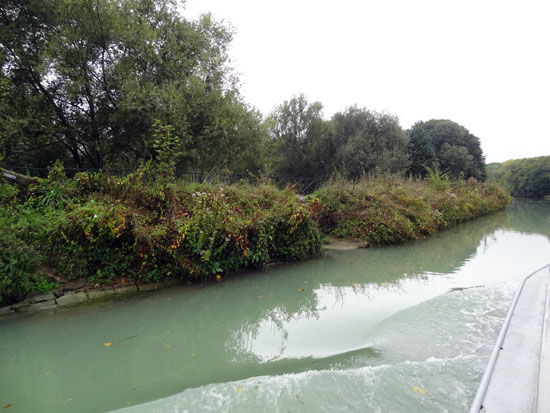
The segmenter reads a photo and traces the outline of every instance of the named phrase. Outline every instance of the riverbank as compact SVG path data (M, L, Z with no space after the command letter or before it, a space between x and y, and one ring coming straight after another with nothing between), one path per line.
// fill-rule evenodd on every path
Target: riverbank
M288 411L291 401L299 411L301 406L295 395L314 411L322 395L338 411L344 390L350 411L357 405L376 405L383 411L400 410L395 400L407 396L407 406L413 411L440 410L442 406L453 411L467 411L508 308L527 265L533 267L547 260L550 243L540 223L548 221L549 203L519 202L504 211L464 223L420 241L389 247L326 252L327 258L273 266L267 271L240 271L232 278L127 295L34 313L1 316L2 402L24 412L40 404L43 410L61 412L88 411L111 411L121 407L134 406L185 391L188 397L177 406L211 406L214 411L220 397L236 410L256 411L269 404ZM39 393L25 391L20 382L43 390ZM384 397L384 390L396 392L396 399ZM421 387L427 395L416 393L412 386ZM451 383L453 387L441 390L441 383ZM323 390L311 385L312 376ZM257 375L250 383L240 381ZM350 372L349 380L341 376ZM316 394L306 393L314 387Z
M48 292L43 293L39 292L32 293L28 295L22 300L9 306L0 307L0 316L11 313L33 312L61 307L104 299L108 299L114 296L120 297L147 291L157 290L172 287L176 285L185 284L183 280L168 278L155 282L149 283L145 283L123 277L117 277L108 285L90 284L87 278L68 281L60 284L55 288Z
M437 173L428 180L407 179L395 176L389 177L376 177L353 182L338 180L326 183L315 195L321 207L318 211L316 220L322 232L341 239L354 240L364 246L371 246L397 244L412 240L421 239L466 221L504 209L510 200L509 194L498 185L479 182L472 178L468 180L452 180Z
M290 189L280 190L269 184L255 186L247 185L182 184L158 176L149 164L129 176L121 178L100 174L81 173L68 180L60 166L53 168L49 176L25 191L5 183L1 184L0 199L3 208L0 214L0 306L13 305L31 294L55 292L74 280L86 280L89 286L110 286L120 277L135 283L154 284L168 279L197 280L220 280L243 268L262 268L270 263L297 260L323 255L323 235L328 234L348 241L339 241L340 245L365 246L397 243L424 237L468 219L504 208L510 198L501 188L471 180L465 182L443 179L428 181L391 177L366 179L355 183L331 182L303 201Z

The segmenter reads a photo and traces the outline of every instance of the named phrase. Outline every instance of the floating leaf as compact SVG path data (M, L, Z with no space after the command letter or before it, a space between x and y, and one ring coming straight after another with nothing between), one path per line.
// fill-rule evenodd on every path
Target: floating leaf
M167 343L164 344L165 350L169 350L171 346L170 344L165 344Z
M67 398L67 401L72 401L72 397L68 397L70 398Z
M237 387L237 392L239 392L239 393L243 391L244 389L239 387L238 389Z
M49 375L53 373L51 371L47 371L46 374L47 375Z
M112 342L106 342L103 344L107 347L111 347L112 346Z
M296 288L296 291L300 291L301 292L305 290L302 288Z
M415 392L421 395L426 395L426 391L420 387L416 386L413 386L412 388L414 392Z
M197 356L193 353L190 355L193 357Z
M1 408L6 409L12 406L11 405L11 404L7 404L5 405Z
M264 295L259 295L258 297L259 299L264 297L262 296Z

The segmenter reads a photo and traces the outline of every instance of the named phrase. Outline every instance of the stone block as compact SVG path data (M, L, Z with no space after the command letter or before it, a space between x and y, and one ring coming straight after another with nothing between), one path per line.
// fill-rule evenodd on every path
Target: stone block
M57 303L59 306L63 306L76 304L88 301L88 297L86 293L84 292L67 292L66 294L58 298L57 299Z
M140 291L148 291L155 290L159 288L159 285L156 283L140 283L137 285L137 289Z
M123 284L115 285L113 287L115 294L126 294L134 292L137 292L137 288L135 284L131 283L127 284Z
M48 293L34 295L30 297L30 301L33 303L38 303L46 301L55 300L56 297L55 296L52 292L48 292Z
M100 289L88 290L88 296L90 300L100 299L102 298L111 296L115 294L115 291L111 288L107 288L109 289Z
M55 308L57 307L56 300L52 299L53 300L43 301L31 304L29 308L29 311L37 311Z
M30 306L31 302L27 300L17 303L12 305L11 308L15 311L25 311Z
M4 307L0 307L0 316L6 314L13 312L13 310L11 306L6 306Z

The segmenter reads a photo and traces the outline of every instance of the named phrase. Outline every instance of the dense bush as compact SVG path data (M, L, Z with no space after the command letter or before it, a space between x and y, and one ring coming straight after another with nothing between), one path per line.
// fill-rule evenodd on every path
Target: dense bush
M280 190L269 184L256 185L184 184L159 173L166 166L147 163L132 174L122 178L100 173L81 173L68 180L60 163L53 166L48 177L24 192L8 184L1 184L0 241L0 304L13 302L34 291L48 291L57 281L85 278L91 283L110 284L117 275L147 282L169 277L191 280L225 277L245 267L261 268L270 262L295 260L322 255L321 231L341 237L365 240L370 245L393 244L424 237L468 219L502 209L509 200L508 194L498 186L478 182L472 178L467 181L452 180L435 170L429 169L429 180L419 180L380 176L355 182L332 180L306 202L299 199L292 189Z
M369 245L394 244L425 237L439 230L448 228L461 222L502 209L506 206L509 200L508 194L500 187L477 182L473 177L467 181L452 180L436 171L431 171L430 180L403 179L395 176L387 177L364 178L357 182L331 181L314 194L320 204L318 219L321 230L339 237L364 240Z
M226 276L243 267L262 267L275 260L295 260L321 255L323 251L321 238L308 205L298 199L292 190L279 190L270 185L246 186L182 185L162 177L158 179L158 169L148 163L127 177L119 178L100 173L82 173L68 180L60 164L54 165L47 179L42 179L23 196L12 185L2 184L1 200L4 208L1 216L0 257L1 283L0 302L12 302L29 292L44 289L53 284L37 272L40 265L52 268L61 279L89 278L91 283L110 283L115 276L124 276L144 281L154 281L167 277L178 277L192 280Z
M16 301L22 298L28 293L35 291L45 292L55 286L55 282L48 279L42 268L46 259L37 246L45 228L44 216L39 212L26 209L16 205L17 200L21 195L19 189L8 184L0 183L0 306ZM32 240L39 241L35 244Z

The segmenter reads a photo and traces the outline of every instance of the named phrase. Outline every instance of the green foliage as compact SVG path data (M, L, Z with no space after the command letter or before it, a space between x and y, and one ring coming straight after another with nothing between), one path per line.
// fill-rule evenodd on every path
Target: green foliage
M181 168L210 169L213 164L238 169L256 169L262 139L268 138L261 118L244 104L237 89L237 79L228 65L227 50L233 34L231 29L206 14L194 22L184 18L174 0L97 0L93 2L85 0L5 0L0 3L0 153L5 153L7 164L18 166L45 166L59 157L68 165L81 169L134 168L153 155L152 125L157 118L165 125L171 125L172 135L182 138L174 143L182 154L177 166ZM243 146L249 149L246 157L237 156Z
M322 254L319 234L306 206L298 201L292 191L280 191L268 186L236 188L232 187L215 189L195 186L195 191L178 193L182 209L173 212L169 219L140 226L136 233L138 256L140 260L140 277L147 279L157 277L160 266L171 275L193 278L204 278L221 274L229 274L242 267L261 267L275 259L289 260L309 257Z
M29 292L36 290L33 280L36 261L28 259L29 253L28 248L22 244L14 244L15 238L7 239L3 235L0 239L0 306L12 303L22 299Z
M93 276L93 282L109 283L116 275L125 274L129 271L133 260L134 246L134 240L131 231L131 220L126 207L116 204L110 205L91 199L81 205L76 206L64 214L64 218L58 230L62 238L59 242L58 259L58 270L68 278L79 278Z
M40 102L36 92L27 86L19 84L17 80L8 78L4 74L2 64L0 64L0 160L6 165L46 167L51 160L63 157L65 149L50 139L51 132L50 127L51 123L50 114L46 108ZM3 63L2 54L2 42L0 39L0 62ZM0 28L0 37L2 36Z
M333 116L330 121L324 121L321 102L309 103L303 94L296 96L277 107L268 119L245 103L238 90L238 80L229 65L228 50L234 30L206 14L195 20L186 19L177 0L24 0L4 0L0 5L0 152L7 166L45 167L58 158L71 169L132 170L152 159L167 184L175 170L208 172L213 169L256 175L271 173L286 177L314 177L320 181L340 172L349 179L356 179L365 173L410 173L425 176L424 164L458 177L484 179L484 161L478 138L456 123L444 119L417 123L407 135L402 129L396 116L353 106Z
M153 147L156 153L156 160L158 164L157 168L164 182L170 182L174 180L175 166L179 157L182 155L180 138L172 134L172 127L168 125L164 126L159 120L156 120L153 127L154 129L153 138L154 136Z
M274 155L275 174L282 176L301 176L323 178L331 176L338 172L351 179L355 179L366 173L377 171L385 173L395 173L405 171L409 164L407 149L408 138L400 126L397 117L384 113L378 113L354 106L341 113L336 113L329 122L322 119L322 106L320 102L308 103L304 95L299 95L277 107L271 116L272 136L271 148Z
M117 275L144 281L155 281L168 277L178 277L193 280L229 275L243 267L261 268L271 261L303 259L323 254L321 239L311 209L290 190L281 191L270 185L250 186L245 185L222 187L206 184L183 185L179 183L168 183L151 161L130 175L120 179L103 173L79 173L72 179L66 178L61 164L52 165L49 177L41 180L27 195L27 200L14 204L14 193L7 194L1 199L13 207L4 208L1 257L1 268L4 272L0 297L6 302L21 299L27 292L48 290L55 285L37 271L40 266L48 266L63 279L88 278L90 283L110 284ZM169 166L171 157L163 163ZM23 234L17 240L13 234Z
M19 231L24 227L24 223L18 221L24 220L24 218L19 218L10 213L5 209L0 212L0 306L12 303L21 299L27 294L34 291L47 291L56 285L48 281L41 273L39 268L44 259L42 255L36 246L28 242L29 235Z
M349 179L358 179L364 174L375 173L398 173L406 170L409 164L407 149L408 138L402 129L396 116L385 113L379 113L355 106L353 106L340 113L335 113L330 122L330 139L334 153L329 155L332 160L331 173L337 170L343 173Z
M424 237L468 219L503 208L509 200L508 195L499 187L478 182L473 178L455 181L435 169L428 168L430 182L379 174L354 182L335 180L325 186L306 202L300 200L291 189L280 190L270 185L230 185L167 183L149 161L131 175L120 178L101 173L81 173L70 179L66 177L61 164L53 165L48 178L40 180L25 196L9 190L4 192L0 223L3 229L0 235L0 264L2 271L0 296L3 303L13 302L33 291L46 291L54 286L54 281L38 270L47 267L64 280L86 277L90 282L109 284L118 275L143 281L155 281L167 277L178 277L193 280L228 276L243 267L260 268L273 261L302 259L323 254L320 230L342 237L363 239L370 245L391 244Z
M437 167L433 169L428 166L424 166L428 175L427 178L437 190L444 191L450 189L451 184L448 173L442 173Z
M417 122L408 133L410 138L409 145L409 150L411 158L410 172L416 176L426 176L426 166L433 169L438 169L455 178L461 177L465 178L474 177L481 180L485 180L485 160L481 148L479 139L462 126L449 120L432 120L425 122Z
M401 178L394 176L364 178L354 183L337 180L328 183L314 194L319 203L318 222L323 231L340 237L364 240L369 245L394 244L425 237L439 230L445 229L464 221L502 209L509 203L509 196L503 189L495 185L479 183L473 177L467 181L450 179L438 171L427 168L431 175L431 182L427 181Z
M324 160L319 158L321 147L326 138L327 126L322 117L322 106L320 102L309 103L304 95L298 95L278 106L271 115L270 121L272 138L271 149L274 157L273 161L276 175L283 176L303 176L310 177L325 172L322 168Z
M11 184L0 181L0 205L6 208L12 208L16 205L18 196L20 193L20 188L13 184Z
M543 198L550 195L550 156L538 157L507 161L501 164L491 164L491 168L488 171L488 178L501 184L511 191L512 196L517 197Z
M67 178L63 164L60 160L57 160L50 165L49 170L48 177L44 179L39 179L40 185L36 186L31 186L28 196L27 204L36 208L40 207L58 209L63 208L72 202L72 197L77 195L74 181Z

